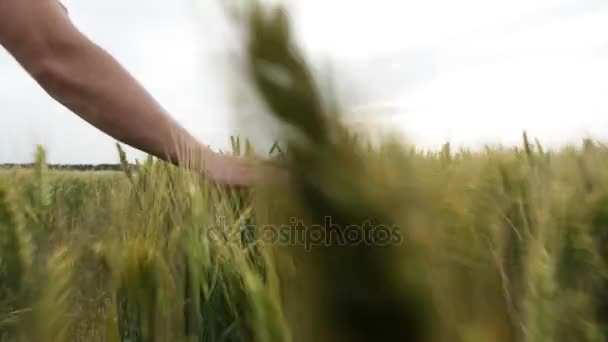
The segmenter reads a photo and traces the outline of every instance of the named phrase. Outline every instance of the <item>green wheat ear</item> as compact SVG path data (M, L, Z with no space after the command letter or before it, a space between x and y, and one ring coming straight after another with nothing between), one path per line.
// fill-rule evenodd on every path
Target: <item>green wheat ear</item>
M390 188L396 169L389 160L407 160L400 148L388 146L384 154L365 154L362 142L339 122L337 118L326 115L323 102L309 68L292 43L286 12L282 8L265 10L258 6L252 12L250 22L249 59L251 71L259 93L277 119L293 127L298 135L292 135L288 141L290 156L297 166L289 180L290 191L294 191L296 209L306 213L307 224L318 224L330 217L337 227L335 231L345 231L346 227L369 222L373 225L385 225L394 226L396 215L390 211L394 200L404 200L402 191L397 197L398 186ZM404 274L395 267L402 258L401 251L395 246L380 247L364 244L343 246L337 242L309 251L293 248L293 255L302 263L312 265L309 273L301 272L297 281L308 283L304 287L317 289L304 300L319 305L308 313L324 336L312 338L319 341L343 338L350 341L391 340L428 341L431 308L424 305L429 296L420 285L421 281L410 276L418 267L415 257L408 261L408 273ZM324 231L329 234L335 229L327 227ZM370 234L370 229L361 234Z
M30 279L32 271L34 248L31 237L26 231L23 218L16 205L13 198L6 189L0 186L0 331L17 332L26 321L25 317L29 312L28 308L30 303Z
M329 140L329 133L320 95L317 88L312 74L308 66L292 42L291 33L287 15L284 8L280 7L265 9L257 1L251 10L249 18L249 29L248 54L251 76L255 85L263 95L263 99L271 111L281 120L301 130L308 142L324 144Z
M75 266L78 256L70 246L62 246L53 251L46 262L43 278L47 285L42 287L35 307L34 316L34 330L31 332L36 336L36 340L49 341L65 342L74 340L74 328L76 321L70 314L74 307L73 296L75 277Z
M124 173L126 174L128 178L132 180L133 174L131 166L128 161L126 152L124 150L121 145L122 144L116 143L116 146L119 156L120 163Z
M135 195L139 207L143 210L144 206L144 202L141 194L139 190L138 183L137 181L131 165L128 161L126 153L120 144L116 142L117 151L118 149L119 158L121 165L123 171L127 177L132 187L132 190Z
M40 224L44 224L48 210L51 204L51 189L48 178L48 169L46 157L46 152L42 146L38 146L36 152L35 175L35 186L36 190L35 205L35 210Z
M527 159L530 165L535 165L536 159L535 161L534 146L529 140L528 135L526 131L524 131L522 137L523 135L523 145Z
M119 331L123 339L132 339L144 341L162 341L169 337L171 332L168 328L171 321L168 313L176 308L172 307L176 302L172 294L176 293L170 269L162 255L158 252L159 246L152 241L140 238L136 238L127 241L113 258L114 280L114 285L116 296Z
M9 195L5 189L0 187L0 276L2 287L8 289L12 295L18 295L24 288L24 283L32 263L33 249L31 238L24 229L23 223L18 211ZM2 293L0 293L0 303L7 298L2 298Z
M26 208L26 212L31 218L27 223L27 229L32 235L34 242L33 244L36 250L34 257L38 260L34 263L38 266L40 258L44 257L49 246L48 242L52 227L51 216L50 212L52 201L52 189L49 177L49 172L47 162L46 152L43 147L38 146L36 150L34 167L33 190L31 201L31 208Z

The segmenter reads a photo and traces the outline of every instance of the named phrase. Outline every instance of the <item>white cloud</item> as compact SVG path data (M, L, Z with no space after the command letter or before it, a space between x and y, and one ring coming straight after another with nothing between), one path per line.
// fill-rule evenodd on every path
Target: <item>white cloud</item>
M345 2L325 2L312 0L301 4L300 10L304 13L300 26L307 47L332 56L337 60L356 60L362 67L366 64L375 67L367 74L378 74L403 59L418 53L426 59L410 58L411 69L426 69L426 79L413 78L413 84L401 81L401 96L395 88L386 96L378 96L378 103L393 114L373 118L382 126L407 132L416 141L426 146L437 146L448 140L467 145L483 143L519 143L523 129L553 145L573 141L589 134L601 138L608 138L608 102L604 95L608 90L608 61L605 57L608 44L608 6L597 1L443 1L437 0L418 2L379 1L372 7L356 1L351 7ZM397 74L383 76L394 85L398 84L393 79L412 77L412 72L407 68L397 68ZM375 79L371 88L382 88L381 79ZM385 66L367 62L381 57Z

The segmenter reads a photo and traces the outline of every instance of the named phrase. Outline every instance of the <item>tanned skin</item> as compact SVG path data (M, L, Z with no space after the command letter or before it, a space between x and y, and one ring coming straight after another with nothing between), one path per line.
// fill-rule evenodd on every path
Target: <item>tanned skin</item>
M176 122L168 114L136 80L109 54L86 37L74 26L62 5L56 0L0 0L0 43L38 83L49 95L86 121L116 139L152 155L179 165L191 167L201 172L213 182L224 185L251 186L256 180L252 161L216 153L201 144Z

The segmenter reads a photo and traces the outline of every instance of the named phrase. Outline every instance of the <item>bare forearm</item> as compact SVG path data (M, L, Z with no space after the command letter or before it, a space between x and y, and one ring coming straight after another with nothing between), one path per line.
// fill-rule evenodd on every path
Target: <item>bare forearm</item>
M85 120L116 139L156 156L176 162L179 154L178 146L192 150L203 149L185 130L181 128L126 70L112 57L77 30L56 0L0 0L0 42L51 96Z
M177 162L181 150L197 150L203 148L185 130L180 127L128 72L103 50L87 40L83 39L64 47L60 52L45 60L31 71L34 77L50 95L91 124L118 140L161 158Z
M199 170L216 182L233 185L251 185L256 179L249 161L216 154L197 142L187 131L180 127L129 73L111 56L76 29L63 9L56 0L0 0L0 42L51 96L88 122L118 140L163 159Z

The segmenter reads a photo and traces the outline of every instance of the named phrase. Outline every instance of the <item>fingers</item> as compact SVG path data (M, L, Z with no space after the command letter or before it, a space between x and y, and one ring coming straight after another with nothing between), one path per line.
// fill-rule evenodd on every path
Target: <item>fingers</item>
M207 156L205 161L204 174L210 181L218 185L237 187L249 187L265 183L277 183L287 181L289 174L289 164L284 161L271 160L243 157L238 157L216 153Z

